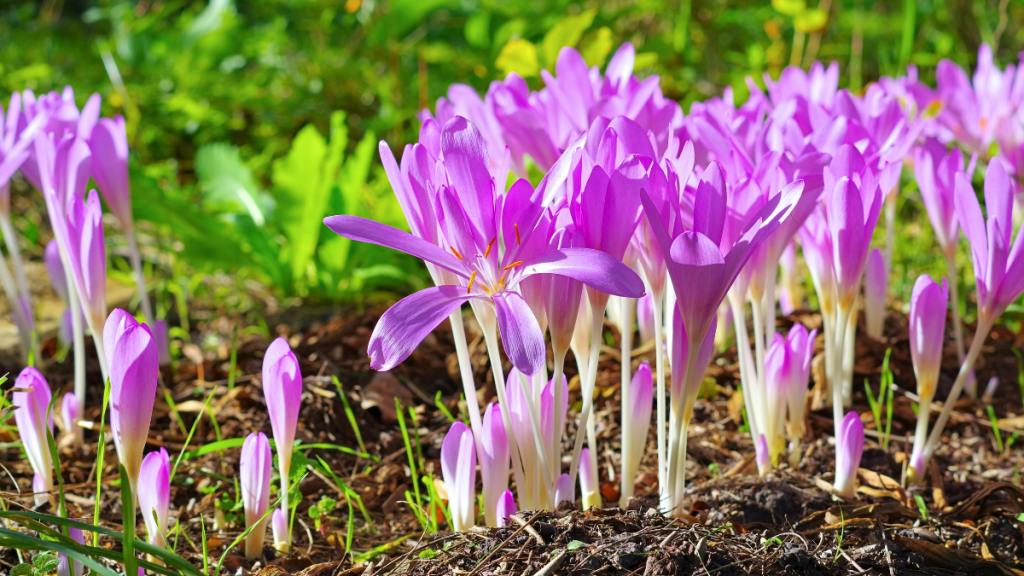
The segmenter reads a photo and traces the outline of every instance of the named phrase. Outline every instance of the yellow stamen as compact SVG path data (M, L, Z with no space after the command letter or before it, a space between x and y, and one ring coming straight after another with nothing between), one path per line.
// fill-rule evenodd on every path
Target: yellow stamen
M467 290L467 294L469 294L473 286L475 279L477 275L477 271L475 269L471 274L468 285Z
M504 267L503 270L506 271L510 270L523 263L523 261L519 260L518 260Z
M460 261L464 259L463 258L461 254L453 247L450 247L451 250L454 254Z
M518 224L514 224L515 233L516 235L517 245L521 245L521 241L519 231Z
M488 244L486 249L485 251L484 258L487 258L491 249L496 241L498 237L494 237Z

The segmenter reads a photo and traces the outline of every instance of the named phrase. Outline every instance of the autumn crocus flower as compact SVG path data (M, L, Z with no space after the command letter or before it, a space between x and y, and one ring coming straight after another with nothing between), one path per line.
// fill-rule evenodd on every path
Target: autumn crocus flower
M170 461L166 449L161 447L159 451L149 452L142 463L139 478L139 491L138 495L139 505L146 527L149 543L157 546L166 548L165 536L170 528L168 524L168 516L170 504Z
M620 500L620 507L625 508L634 494L636 477L647 441L647 433L650 427L651 416L653 405L653 379L650 365L643 361L632 377L629 396L622 409L631 411L631 416L628 422L631 427L628 436L630 444L628 448L623 444L623 458Z
M927 438L930 409L937 387L941 365L948 294L947 282L944 278L941 284L935 283L928 275L921 275L914 285L910 306L909 325L910 346L917 385L917 393L920 398L917 427L914 439L914 447L908 477L918 482L923 481L925 471L917 466L923 465L923 453Z
M665 511L680 507L682 494L682 466L679 442L685 443L685 433L710 354L717 309L754 249L767 239L790 213L802 190L793 189L785 195L776 195L750 220L744 232L725 253L719 246L725 226L726 208L725 187L708 180L709 185L698 187L694 203L693 228L671 238L665 226L665 220L646 193L641 193L646 218L663 253L668 255L665 261L677 299L679 321L673 328L673 354L678 356L680 362L673 362L672 410L673 424L670 436L668 475L668 499L663 504Z
M84 567L82 563L71 559L62 553L58 553L59 563L57 569L57 576L82 576L84 571ZM79 529L74 527L68 527L70 538L80 545L85 545L84 533ZM74 518L68 518L71 520L77 520Z
M289 476L292 452L297 425L302 391L302 378L298 361L285 339L279 337L272 342L265 353L263 365L263 389L278 454L278 464L281 481L282 501L281 508L286 514L289 509ZM286 552L290 546L290 532L288 539L284 544ZM275 539L280 545L275 532Z
M274 547L279 552L286 553L290 548L291 541L289 534L290 529L289 526L288 515L283 508L279 507L274 510L271 516L271 524L274 541Z
M508 525L510 518L518 512L513 494L511 490L506 490L499 495L496 506L496 527L502 527Z
M482 424L483 439L480 443L483 448L480 459L483 488L485 520L488 526L500 526L503 519L499 512L503 495L507 491L510 462L508 441L502 418L500 409L496 403L492 403L485 408Z
M75 426L80 414L78 400L73 392L68 392L63 397L61 403L61 411L62 425L66 433L73 433Z
M147 325L139 323L130 315L120 309L115 309L108 319L103 331L104 339L112 343L107 358L110 368L110 409L112 434L121 465L124 469L130 485L131 501L130 526L125 527L126 533L133 533L134 528L136 499L144 448L148 438L159 375L158 359L154 340Z
M246 438L241 451L239 476L244 508L246 527L256 525L246 538L245 546L247 558L259 558L262 554L268 519L264 517L269 507L270 486L272 466L269 442L263 432L249 434Z
M583 504L584 510L594 507L601 507L602 501L596 468L592 464L592 458L589 448L584 447L581 451L579 466L579 481L582 494Z
M963 173L956 176L955 201L958 220L971 245L978 306L978 320L974 338L947 399L930 435L921 460L921 470L925 469L939 442L944 428L970 374L983 345L995 321L1024 291L1024 236L1019 229L1013 239L1013 188L1005 169L999 161L989 162L985 179L984 190L987 218L983 218L980 205L968 179Z
M863 424L858 414L850 411L842 420L839 435L836 442L836 472L834 488L838 495L850 498L854 496L856 478L864 447L864 429Z
M888 272L882 251L876 248L870 252L864 276L864 287L865 321L866 331L869 336L875 339L881 339L883 331L885 316L885 308L888 280Z
M49 386L44 376L35 367L26 367L18 376L14 384L15 391L12 397L12 403L16 408L14 412L15 420L25 453L36 475L41 478L44 491L52 488L53 480L52 461L47 441L48 421L47 413L52 396ZM36 503L40 504L47 500L46 494L36 495ZM50 425L52 428L52 415L50 415Z
M462 422L455 422L448 431L442 444L441 453L442 476L447 489L452 522L454 531L466 531L474 526L475 478L476 457L472 432Z

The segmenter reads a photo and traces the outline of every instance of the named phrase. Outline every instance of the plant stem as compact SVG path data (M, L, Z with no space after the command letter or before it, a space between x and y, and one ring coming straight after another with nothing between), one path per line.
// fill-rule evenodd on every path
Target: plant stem
M68 282L68 297L71 314L74 355L74 388L79 414L84 414L86 394L85 370L86 366L84 334L82 323L82 315L79 298L73 282ZM75 440L82 447L84 436L84 428L75 427ZM69 266L65 265L65 273L69 274Z
M925 464L931 458L942 436L943 431L948 421L954 406L960 395L968 377L973 368L994 321L986 315L980 315L973 341L951 390L944 403L943 408L934 426L926 444L924 458Z
M132 223L129 222L124 225L126 239L129 246L129 253L131 262L135 276L136 285L141 304L147 323L152 324L156 319L153 312L148 293L145 280L140 253L138 247Z
M33 311L31 296L22 258L21 251L15 230L10 219L10 214L0 211L0 226L11 261L20 296L28 303L29 313Z
M479 403L477 396L463 320L461 307L450 315L449 319L452 330L468 413L476 447L478 462L484 462L483 434ZM485 519L487 525L492 527L496 526L496 509L492 511L490 503L493 499L496 505L498 495L491 495L487 493L487 483L484 483Z
M835 331L835 347L833 351L833 375L832 394L834 423L837 448L841 437L841 428L844 415L843 398L843 391L845 384L842 378L843 371L842 364L842 354L847 328L850 317L850 309L840 306L837 312L837 325Z
M633 316L636 310L636 299L623 297L619 299L620 309L620 357L621 441L620 508L626 508L635 491L635 480L636 470L631 470L634 450L632 429L634 425L632 416L631 371L631 360Z
M666 401L665 366L663 334L663 314L662 310L663 296L661 292L652 289L653 308L655 321L654 325L656 349L657 407L657 446L658 468L657 472L660 496L659 501L665 504L667 473L666 434L665 432L667 408Z
M28 332L28 325L27 320L24 315L24 310L20 304L20 299L16 285L5 258L0 253L0 282L7 298L18 329L20 345L23 359L27 359L31 348L31 336Z
M587 369L586 380L581 381L581 391L583 398L579 427L577 431L570 467L570 479L575 486L579 464L579 460L582 449L583 437L582 430L587 430L589 435L588 422L590 418L592 409L594 389L596 381L597 369L603 325L603 320L607 299L606 295L598 294L594 297L590 297L596 293L588 287L586 291L591 303L592 321L591 344ZM590 451L593 458L596 458L595 450L592 446Z

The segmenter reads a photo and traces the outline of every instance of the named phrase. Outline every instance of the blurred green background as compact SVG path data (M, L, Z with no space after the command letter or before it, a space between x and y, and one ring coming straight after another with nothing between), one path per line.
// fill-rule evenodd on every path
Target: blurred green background
M431 106L455 82L469 83L480 91L514 69L540 89L539 69L551 66L561 46L576 46L590 63L602 65L623 41L637 46L637 75L659 74L664 93L684 105L718 95L731 85L738 102L747 98L747 75L763 86L763 72L776 77L787 64L807 67L815 60L839 62L842 87L859 90L882 75L896 75L914 63L925 81L933 85L935 65L945 57L972 68L981 41L993 45L998 63L1016 62L1024 39L1024 1L972 0L937 2L846 0L707 1L651 0L584 2L526 0L258 1L143 0L137 2L48 0L0 9L0 98L27 87L38 93L72 85L80 104L94 91L103 95L103 113L126 115L132 152L134 210L142 225L161 310L209 293L239 310L257 301L306 302L364 301L410 290L429 281L419 262L376 247L351 245L319 224L324 215L343 213L363 215L405 227L379 162L375 143L384 138L396 153L418 135L417 111ZM945 271L905 169L893 289L905 301L914 278L922 271ZM38 196L22 181L15 186L16 223L37 259L49 237ZM964 284L973 285L969 264L963 260ZM115 274L125 274L124 262L114 261Z

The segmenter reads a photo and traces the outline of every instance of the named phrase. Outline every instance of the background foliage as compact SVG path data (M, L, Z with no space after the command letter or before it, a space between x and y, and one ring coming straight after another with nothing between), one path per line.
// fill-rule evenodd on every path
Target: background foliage
M125 114L132 148L134 209L160 251L150 250L162 306L199 290L214 290L209 274L229 279L219 290L247 284L244 293L332 301L370 297L382 290L402 292L422 285L426 274L417 261L377 247L350 244L319 225L324 215L350 212L405 226L379 162L375 143L383 137L396 153L419 132L415 112L429 106L455 82L469 83L480 91L512 69L540 88L539 70L552 64L561 46L576 46L591 64L602 65L617 46L626 40L636 44L638 75L659 74L666 95L688 105L733 89L737 102L747 98L746 76L763 85L762 74L776 75L787 65L836 60L841 68L840 86L858 90L883 74L897 75L912 63L929 84L942 57L973 67L979 43L992 43L999 63L1015 62L1024 41L1024 2L1018 0L889 1L825 0L807 5L801 0L750 1L622 0L584 2L529 0L270 0L234 3L230 0L143 0L135 2L47 0L41 3L16 3L0 10L0 97L28 87L38 93L73 84L81 104L92 91L104 95L103 114ZM893 288L905 297L917 272L944 270L906 170ZM16 201L17 223L38 259L49 236L39 202ZM24 198L33 194L23 182L17 190Z

